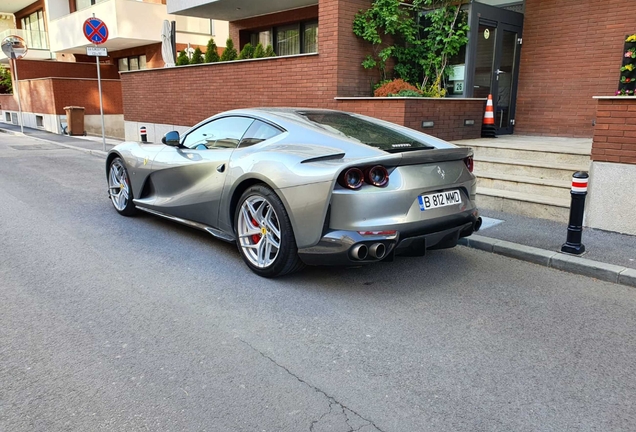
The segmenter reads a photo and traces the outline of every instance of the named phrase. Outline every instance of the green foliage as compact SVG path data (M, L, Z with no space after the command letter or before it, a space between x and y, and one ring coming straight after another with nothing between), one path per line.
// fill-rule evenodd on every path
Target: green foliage
M0 94L3 93L12 93L12 85L11 74L9 69L1 68L0 66Z
M207 45L205 56L204 61L205 59L205 63L217 62L220 60L220 56L218 55L217 46L213 38L210 38Z
M192 57L190 60L190 64L202 64L204 61L203 54L200 48L198 46L193 53Z
M416 37L417 27L413 18L407 9L400 6L400 0L375 0L368 10L359 12L356 16L353 23L353 31L355 35L370 43L373 48L373 54L367 56L361 65L366 69L377 68L380 72L382 81L387 79L386 68L386 62L393 54L395 46L389 42L396 37L403 39L405 43L413 43Z
M221 61L232 61L237 59L238 55L231 38L228 38L226 42L226 47L220 58Z
M239 60L245 59L249 59L253 58L254 54L254 48L252 44L250 43L246 43L240 53L238 57Z
M386 65L390 58L394 60L394 74L408 82L420 85L420 89L427 94L443 95L442 83L447 74L446 68L451 57L459 53L460 49L468 42L468 32L467 17L456 0L412 0L410 7L400 6L401 0L375 0L368 10L358 12L353 25L354 34L370 43L373 49L373 54L366 57L362 63L363 68L378 68L382 81L387 79ZM436 84L437 90L430 88Z
M185 50L184 50L180 52L177 58L176 63L177 66L189 65L190 63L190 61Z
M266 54L265 50L262 44L263 43L258 43L254 49L253 58L262 58L266 56L265 54Z
M267 46L265 52L265 57L275 57L276 55L276 54L271 44Z
M419 91L417 91L405 89L406 90L402 90L397 94L390 94L389 97L423 97L422 93Z

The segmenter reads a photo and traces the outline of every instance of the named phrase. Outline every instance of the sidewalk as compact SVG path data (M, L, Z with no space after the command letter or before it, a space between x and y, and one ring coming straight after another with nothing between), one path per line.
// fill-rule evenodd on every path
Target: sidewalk
M61 145L66 147L70 146L99 154L103 152L103 145L101 136L76 136L60 135L37 129L24 127L24 134L27 136ZM20 126L7 123L0 122L0 132L15 133L20 134ZM112 138L106 138L106 153L115 146L124 141Z
M627 235L586 228L584 228L582 242L586 248L586 253L580 257L560 253L561 245L565 242L567 234L567 221L560 223L548 220L533 218L482 209L481 214L484 220L481 231L460 241L462 245L499 254L545 266L592 277L603 280L636 287L636 236ZM102 151L102 137L74 137L54 134L29 128L24 128L25 135L55 144L101 156L107 154ZM0 122L0 132L20 134L20 127ZM121 141L107 138L106 150L109 150Z

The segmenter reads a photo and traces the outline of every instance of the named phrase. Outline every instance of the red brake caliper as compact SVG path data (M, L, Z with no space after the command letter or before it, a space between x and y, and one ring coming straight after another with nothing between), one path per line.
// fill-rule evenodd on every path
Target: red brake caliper
M260 240L262 236L261 234L253 234L251 237L252 240L254 244L257 244ZM251 221L252 225L256 228L259 228L258 222L252 217Z

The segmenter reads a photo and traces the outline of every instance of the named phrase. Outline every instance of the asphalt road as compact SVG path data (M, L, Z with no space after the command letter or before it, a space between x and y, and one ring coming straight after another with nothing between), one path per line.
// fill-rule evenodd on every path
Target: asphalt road
M26 138L0 135L0 431L609 431L634 430L636 419L636 291L632 288L606 283L462 247L361 269L315 268L277 280L260 279L244 266L235 248L200 232L148 216L125 218L116 213L107 199L103 159Z

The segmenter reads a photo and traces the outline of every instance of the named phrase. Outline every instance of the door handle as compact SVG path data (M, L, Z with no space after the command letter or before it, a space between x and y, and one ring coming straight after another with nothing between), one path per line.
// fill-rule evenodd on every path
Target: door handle
M507 72L502 71L499 69L498 69L494 72L498 75L500 74L504 74Z
M219 165L216 169L219 173L223 173L225 169L225 164L220 164L222 165Z

